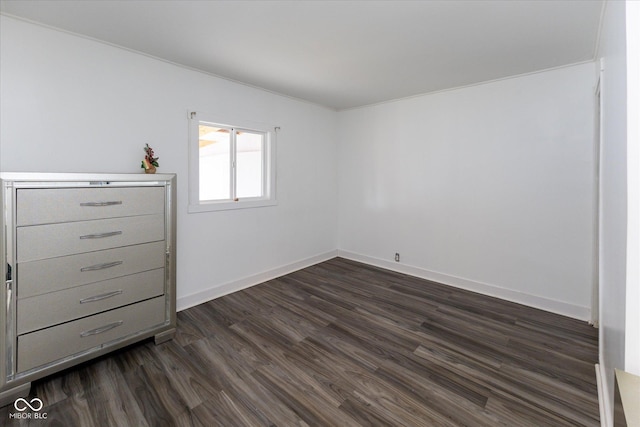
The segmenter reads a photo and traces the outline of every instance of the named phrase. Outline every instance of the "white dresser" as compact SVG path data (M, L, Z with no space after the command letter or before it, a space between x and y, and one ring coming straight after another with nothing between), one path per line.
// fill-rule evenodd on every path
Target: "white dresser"
M15 398L28 394L31 381L143 339L154 337L157 343L170 339L175 331L175 203L176 177L171 174L55 174L1 173L0 177L2 197L1 268L6 283L0 295L0 406L12 403Z

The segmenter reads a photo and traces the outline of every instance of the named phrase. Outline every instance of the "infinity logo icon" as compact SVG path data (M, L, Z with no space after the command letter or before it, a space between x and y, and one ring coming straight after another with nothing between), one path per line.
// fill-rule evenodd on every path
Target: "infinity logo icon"
M38 398L33 398L30 402L23 398L18 398L14 403L14 408L18 411L23 412L29 408L33 411L38 412L43 408L43 404L42 400Z

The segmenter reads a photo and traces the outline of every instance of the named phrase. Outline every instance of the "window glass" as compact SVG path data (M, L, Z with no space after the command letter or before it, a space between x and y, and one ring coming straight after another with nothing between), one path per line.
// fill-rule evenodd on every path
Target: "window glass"
M231 197L231 147L230 130L200 123L199 128L199 200L229 200Z
M264 135L261 133L257 133L245 131L238 131L236 135L236 197L240 199L244 198L259 197L263 197L263 178Z

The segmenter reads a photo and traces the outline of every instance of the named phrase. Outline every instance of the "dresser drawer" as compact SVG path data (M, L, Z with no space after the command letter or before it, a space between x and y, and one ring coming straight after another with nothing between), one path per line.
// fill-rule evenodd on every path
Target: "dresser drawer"
M20 299L122 276L164 267L166 254L165 241L144 244L48 259L21 263L17 263L17 276L18 282L17 295Z
M165 217L161 214L130 217L63 223L21 227L17 227L17 261L22 262L94 251L162 240L165 236Z
M49 328L19 336L17 350L18 372L22 372L92 348L146 329L162 324L165 319L165 297L158 297L152 299Z
M154 270L90 284L55 292L18 300L17 307L17 334L23 334L119 307L161 295L164 293L164 268Z
M16 221L18 226L65 222L159 213L164 213L165 201L164 197L165 191L164 187L115 187L111 188L66 188L18 189L16 193L17 215Z

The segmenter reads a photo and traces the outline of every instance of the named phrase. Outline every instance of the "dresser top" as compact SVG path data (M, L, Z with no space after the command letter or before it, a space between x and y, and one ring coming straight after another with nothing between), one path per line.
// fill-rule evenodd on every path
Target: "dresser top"
M57 182L100 182L104 183L117 182L131 182L142 181L146 182L169 181L175 178L176 174L168 174L122 173L45 173L23 172L1 172L0 179L7 181L32 182L54 181Z

